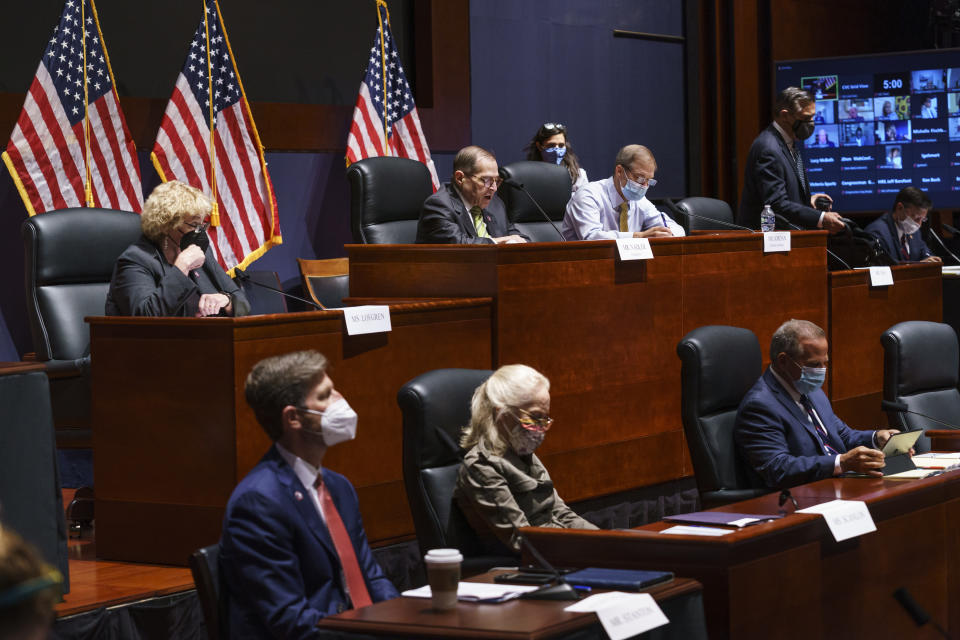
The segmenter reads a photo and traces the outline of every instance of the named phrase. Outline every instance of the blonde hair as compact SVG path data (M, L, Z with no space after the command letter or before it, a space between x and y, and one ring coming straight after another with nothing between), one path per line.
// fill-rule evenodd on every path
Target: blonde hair
M465 449L469 449L481 442L492 454L501 455L507 448L507 444L500 436L496 422L502 412L506 409L517 407L527 403L542 389L549 391L550 383L546 377L531 367L517 364L501 366L482 384L474 392L471 403L471 419L461 438L460 445Z
M156 187L145 202L141 216L141 226L143 234L153 242L159 244L167 233L186 221L198 220L202 221L212 210L212 201L198 189L178 181L169 181Z
M0 638L31 637L41 629L48 629L54 618L54 607L59 599L61 577L53 568L45 566L37 550L12 530L0 526L0 593L6 601L0 608Z

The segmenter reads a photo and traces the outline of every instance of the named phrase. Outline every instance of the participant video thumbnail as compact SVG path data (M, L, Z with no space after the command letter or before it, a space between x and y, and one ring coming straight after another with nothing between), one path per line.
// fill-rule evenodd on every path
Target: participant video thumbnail
M815 128L814 135L805 142L805 148L833 148L837 146L839 136L838 129L838 125L818 125Z
M910 96L888 96L890 97L876 98L874 101L874 116L876 120L888 121L908 119L909 115Z
M838 78L837 74L836 75L823 76L805 77L801 79L801 87L811 93L814 97L816 101L827 100L836 100L837 96Z
M843 99L838 102L839 120L842 122L857 122L872 121L874 118L874 102L872 98L864 99Z
M943 91L946 86L946 69L929 69L912 71L911 76L911 86L914 93L924 92Z
M878 169L891 169L898 170L903 168L903 148L899 145L888 145L879 159Z
M913 114L913 118L928 119L934 119L939 117L939 106L942 100L943 94L926 94L921 96L917 96L912 102Z
M891 122L881 121L876 123L875 135L878 142L909 142L911 139L911 133L910 120L900 121Z
M835 101L821 101L816 103L816 111L814 115L814 124L835 124Z
M874 137L869 127L865 130L863 124L853 123L841 125L841 145L845 147L857 147L870 146L874 145Z

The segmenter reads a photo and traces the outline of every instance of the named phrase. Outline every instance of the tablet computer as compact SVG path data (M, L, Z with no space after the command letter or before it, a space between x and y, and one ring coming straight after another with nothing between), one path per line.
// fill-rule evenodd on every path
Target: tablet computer
M902 432L892 435L883 447L882 451L885 457L891 457L907 453L914 445L919 437L925 432L921 430L910 431Z

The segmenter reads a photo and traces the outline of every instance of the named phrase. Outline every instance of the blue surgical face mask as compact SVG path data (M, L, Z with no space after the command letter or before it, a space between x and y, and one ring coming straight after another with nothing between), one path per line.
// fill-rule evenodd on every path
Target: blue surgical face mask
M554 163L558 165L561 164L566 153L567 149L564 147L549 147L541 149L541 155L544 161Z
M822 387L825 379L827 369L824 366L819 368L803 366L795 362L801 369L801 375L799 379L793 381L795 387L798 392L803 395L808 395Z
M623 195L627 200L636 201L642 199L647 191L647 187L642 186L635 182L627 178L626 182L621 189Z

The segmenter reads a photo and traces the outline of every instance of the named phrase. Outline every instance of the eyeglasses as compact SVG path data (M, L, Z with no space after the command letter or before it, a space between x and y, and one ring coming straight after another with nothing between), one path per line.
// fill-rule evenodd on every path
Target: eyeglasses
M202 232L206 231L209 226L209 222L202 222L190 223L184 222L183 224L188 227L190 227L191 231L198 232Z
M498 188L502 182L502 178L498 177L482 177L474 175L469 175L469 177L474 180L481 185L486 189L494 188Z
M547 137L561 133L565 133L566 129L565 125L557 123L546 123L541 126L538 137Z
M521 409L515 409L523 415L517 416L513 411L508 410L511 416L515 418L522 427L528 430L538 432L546 432L553 424L554 420L548 416L543 418L535 418L525 411Z
M620 165L623 169L629 179L637 183L641 186L650 188L655 186L657 183L657 179L643 177L638 175L635 177L632 171L624 165Z

